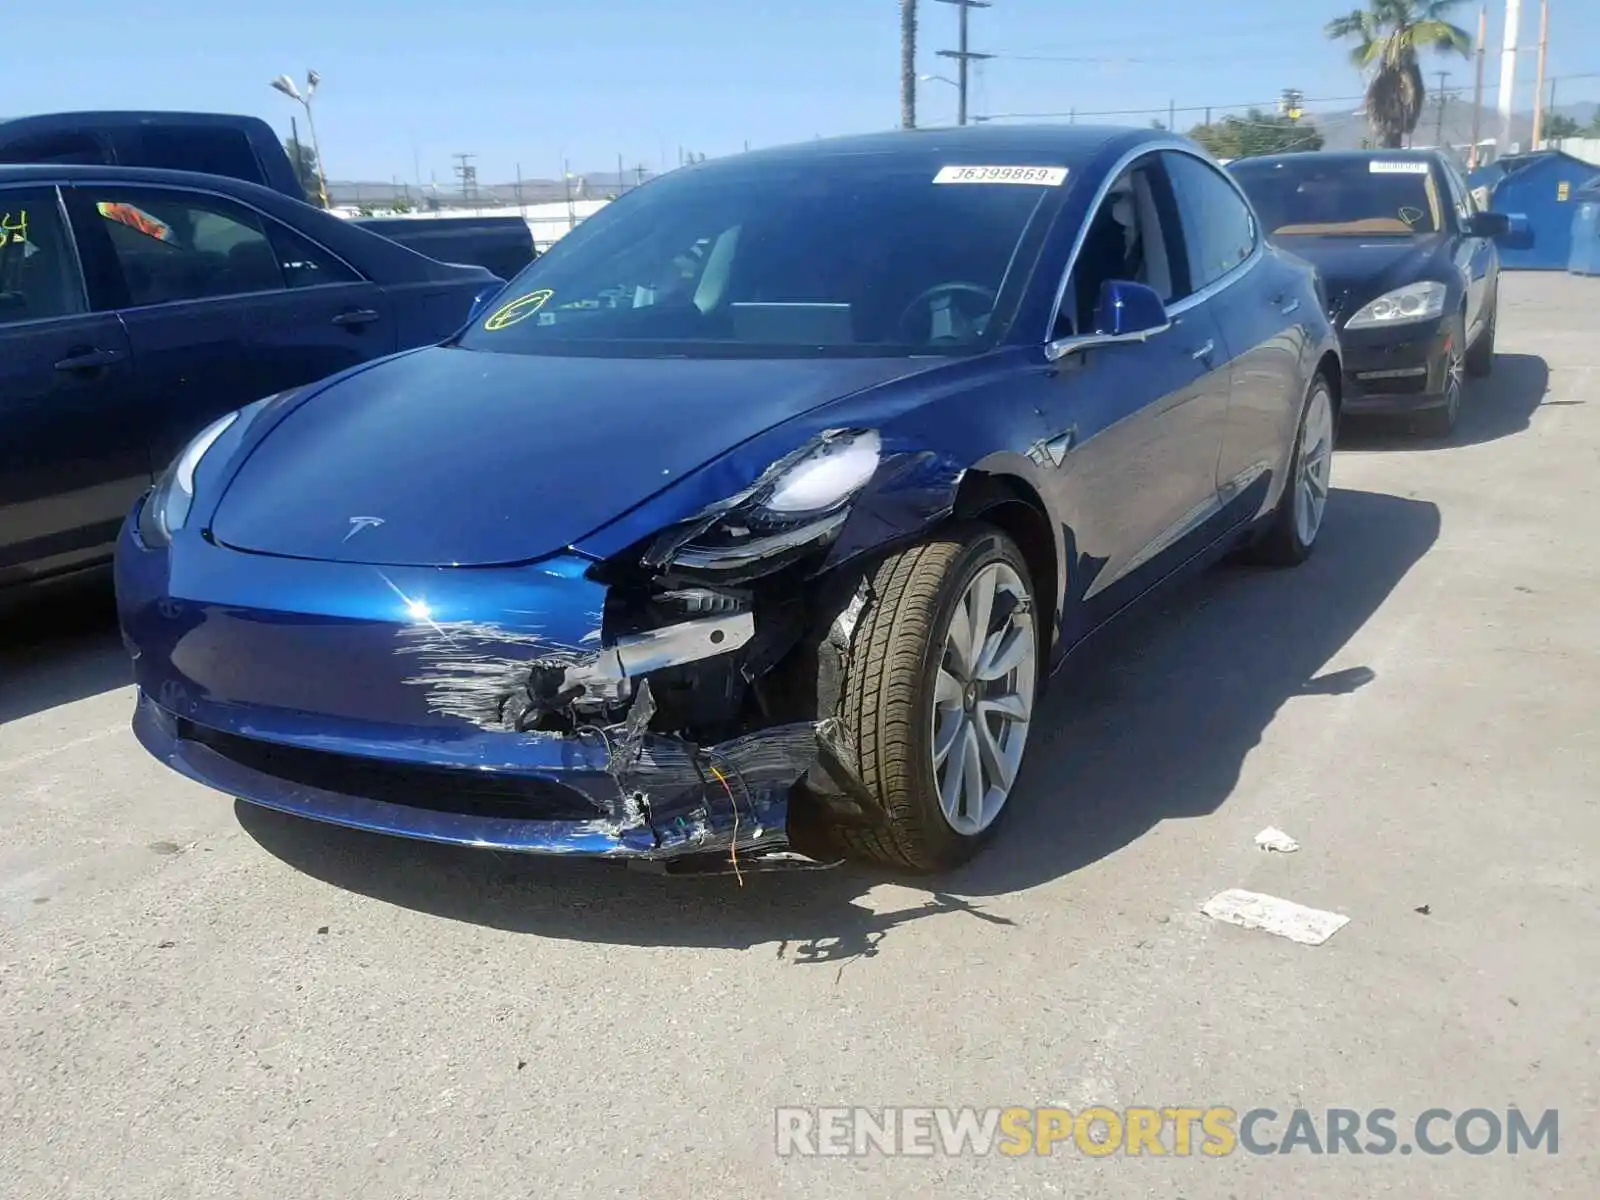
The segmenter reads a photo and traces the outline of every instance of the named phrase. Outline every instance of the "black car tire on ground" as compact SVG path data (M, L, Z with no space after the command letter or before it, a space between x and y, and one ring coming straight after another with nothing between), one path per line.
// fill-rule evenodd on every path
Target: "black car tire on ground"
M1330 406L1333 415L1335 441L1338 429L1338 408L1333 404L1331 385L1320 373L1313 380L1302 409L1289 462L1288 477L1280 500L1257 539L1246 547L1244 556L1247 561L1266 566L1279 567L1297 566L1309 558L1315 546L1316 534L1309 544L1303 540L1299 531L1295 506L1303 458L1307 450L1304 439L1307 419L1312 410L1314 398L1321 396Z
M1464 391L1461 378L1452 379L1452 370L1447 356L1444 385L1446 392L1446 404L1419 412L1414 419L1413 426L1416 431L1428 437L1441 438L1449 436L1456 426ZM1464 367L1469 358L1469 351L1461 348L1465 340L1465 321L1458 318L1453 327L1450 355L1460 358Z
M973 836L954 830L941 809L933 760L933 709L935 681L944 659L946 636L956 609L981 571L992 563L1005 563L1024 584L1032 611L1033 586L1023 554L1005 533L985 524L966 522L884 560L870 578L870 598L859 615L841 691L839 714L856 751L861 779L887 812L887 824L873 827L835 827L830 831L840 850L851 858L924 873L951 869L974 856L1002 822L1008 803L988 827ZM1036 662L1042 640L1033 626Z
M1489 375L1493 369L1495 353L1495 341L1497 318L1497 295L1492 302L1488 321L1478 337L1468 349L1465 360L1465 369L1468 374L1475 377L1483 377Z

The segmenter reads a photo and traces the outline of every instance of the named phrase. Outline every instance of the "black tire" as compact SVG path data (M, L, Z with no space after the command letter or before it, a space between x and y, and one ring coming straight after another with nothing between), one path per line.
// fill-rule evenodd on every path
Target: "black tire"
M1434 408L1424 410L1415 416L1412 423L1415 432L1431 438L1446 438L1455 430L1464 396L1464 390L1459 379L1452 380L1452 374L1447 356L1445 376L1446 403ZM1451 347L1461 346L1465 338L1465 323L1463 319L1456 322ZM1452 349L1451 354L1459 354L1464 370L1469 351Z
M1279 501L1258 538L1246 548L1245 557L1250 562L1273 567L1290 567L1299 565L1309 558L1316 544L1316 533L1308 543L1302 539L1297 518L1297 495L1302 459L1306 452L1305 437L1307 419L1313 408L1313 400L1319 396L1328 404L1333 420L1333 435L1336 441L1338 425L1338 410L1333 400L1332 387L1325 376L1317 374L1308 390L1297 425L1293 447L1289 459L1288 477Z
M1487 324L1467 351L1465 358L1465 368L1467 373L1474 377L1485 377L1492 373L1495 357L1495 346L1497 319L1497 295L1493 301Z
M974 857L1002 823L1009 803L984 830L971 836L954 830L941 811L933 762L933 691L951 618L974 578L985 566L1001 560L1021 578L1032 608L1033 585L1023 554L1005 534L985 524L958 525L881 562L870 581L870 598L858 619L841 690L839 716L854 747L861 780L889 816L880 826L837 826L828 831L840 851L851 858L925 874L948 870ZM1034 614L1036 680L1044 645Z

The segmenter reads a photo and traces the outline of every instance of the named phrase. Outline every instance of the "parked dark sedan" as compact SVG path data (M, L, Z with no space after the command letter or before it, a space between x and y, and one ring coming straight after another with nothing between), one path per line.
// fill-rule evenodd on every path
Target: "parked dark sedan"
M1325 509L1342 373L1311 267L1267 245L1239 188L1193 143L1155 132L1061 127L898 133L764 151L681 169L629 193L555 245L457 337L231 413L192 442L130 518L117 550L118 612L137 661L136 736L161 761L232 796L328 822L463 845L701 866L771 863L802 825L846 853L927 871L962 862L995 830L1021 766L1042 680L1089 634L1160 582L1242 545L1270 564L1295 565L1313 551Z
M1434 150L1386 151L1299 153L1237 160L1228 167L1252 201L1272 242L1318 266L1323 276L1329 310L1339 329L1344 354L1346 414L1409 414L1424 431L1442 436L1453 429L1461 407L1465 374L1488 375L1494 359L1499 273L1496 239L1523 236L1506 215L1479 210L1462 174L1450 159Z
M266 188L213 176L90 166L0 167L0 594L109 561L122 518L174 454L210 421L268 393L291 389L401 349L437 342L460 327L477 298L501 283L483 268L444 265Z

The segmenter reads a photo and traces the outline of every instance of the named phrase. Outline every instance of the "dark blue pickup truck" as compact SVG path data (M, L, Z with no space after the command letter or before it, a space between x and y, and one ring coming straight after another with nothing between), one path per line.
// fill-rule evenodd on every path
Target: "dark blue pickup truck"
M285 150L270 126L259 118L242 115L135 111L103 111L35 115L0 121L0 164L74 164L115 165L189 171L221 176L257 184L301 200L306 194ZM536 256L531 231L519 215L501 217L397 218L358 218L353 221L437 260L482 266L507 280Z
M105 166L59 165L0 166L0 598L108 562L120 523L133 503L190 438L214 419L242 405L396 352L442 341L504 285L484 266L446 264L270 188L218 175Z

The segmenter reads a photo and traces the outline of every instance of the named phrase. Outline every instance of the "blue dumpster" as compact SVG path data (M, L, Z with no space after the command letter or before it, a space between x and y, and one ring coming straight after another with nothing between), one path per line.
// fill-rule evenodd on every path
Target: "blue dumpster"
M1580 275L1600 275L1600 179L1595 179L1574 192L1577 205L1573 220L1569 272Z

